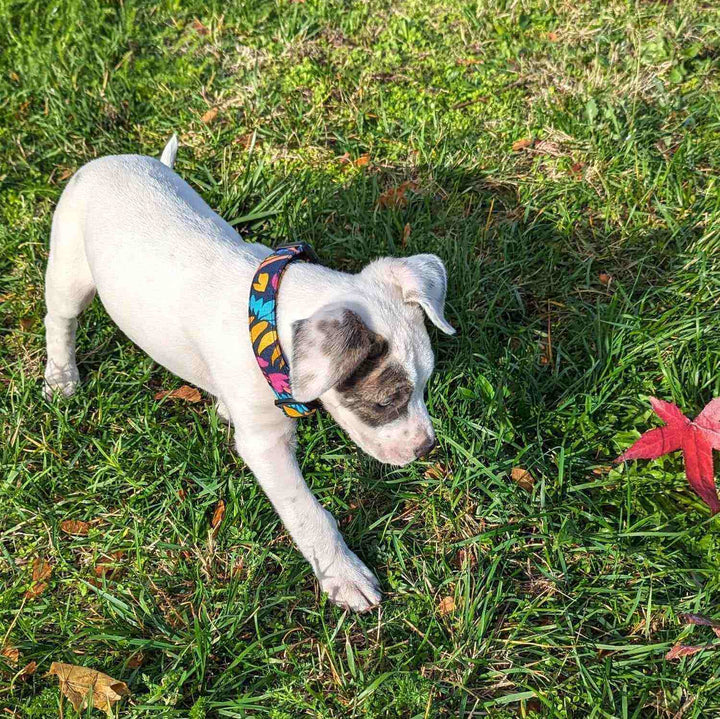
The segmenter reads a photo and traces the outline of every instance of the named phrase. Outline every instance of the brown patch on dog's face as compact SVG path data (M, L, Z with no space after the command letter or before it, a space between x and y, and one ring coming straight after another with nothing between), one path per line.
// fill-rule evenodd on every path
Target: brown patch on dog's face
M354 372L336 387L343 406L350 410L365 424L375 428L389 423L406 415L413 388L406 371L399 363L388 359L388 345L386 340L378 338L367 357Z

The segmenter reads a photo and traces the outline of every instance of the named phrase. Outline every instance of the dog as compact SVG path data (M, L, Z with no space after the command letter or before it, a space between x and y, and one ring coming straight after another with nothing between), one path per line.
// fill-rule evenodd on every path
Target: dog
M343 608L363 612L378 605L382 596L377 578L347 546L332 515L319 504L305 483L295 456L296 421L282 411L262 372L248 329L248 295L259 266L274 252L266 246L245 242L232 226L219 217L173 169L178 141L173 135L159 160L143 155L106 156L87 163L67 183L54 213L46 278L46 345L45 397L73 395L79 383L75 343L77 319L97 293L110 317L130 339L168 370L216 397L218 414L234 427L235 447L256 478L330 599ZM448 275L441 260L433 254L421 254L402 259L381 257L356 274L346 274L312 262L289 262L276 292L276 342L287 360L292 401L299 403L319 402L362 450L381 462L402 466L428 453L437 442L424 400L424 389L434 367L434 357L423 315L445 333L456 332L443 315Z

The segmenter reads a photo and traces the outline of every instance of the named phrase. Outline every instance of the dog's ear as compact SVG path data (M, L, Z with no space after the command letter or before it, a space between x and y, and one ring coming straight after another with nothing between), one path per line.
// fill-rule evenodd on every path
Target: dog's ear
M440 258L432 254L419 254L408 258L392 260L391 270L396 283L400 288L405 302L418 304L425 312L432 323L446 334L453 335L456 331L444 317L444 309L447 287L447 275L445 267Z
M314 400L352 374L365 359L385 341L378 335L370 331L358 314L344 306L330 305L322 308L306 319L294 322L292 326L293 333L290 381L293 396L299 403Z

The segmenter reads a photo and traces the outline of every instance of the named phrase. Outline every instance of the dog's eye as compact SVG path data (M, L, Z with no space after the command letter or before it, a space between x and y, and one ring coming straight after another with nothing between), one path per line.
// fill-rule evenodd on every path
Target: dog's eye
M378 407L385 408L389 406L393 403L393 397L388 397L376 403Z

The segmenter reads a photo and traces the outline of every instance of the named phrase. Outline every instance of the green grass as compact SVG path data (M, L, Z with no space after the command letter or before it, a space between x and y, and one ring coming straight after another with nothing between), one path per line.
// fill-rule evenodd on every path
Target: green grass
M0 656L0 715L28 719L60 716L57 682L44 676L53 660L88 665L127 682L133 695L116 710L119 717L515 717L708 717L720 714L720 645L707 627L683 627L677 615L685 610L720 617L720 524L688 488L679 455L612 468L611 460L654 422L646 396L671 398L691 416L720 391L720 192L720 13L713 2L410 1L260 0L242 3L0 0L0 422L0 642L21 651L17 666ZM182 384L128 342L96 303L82 318L78 343L83 389L72 399L47 403L41 398L43 279L52 211L69 174L94 156L136 151L157 156L173 130L182 140L177 169L223 215L260 242L310 241L329 266L356 271L377 255L436 251L451 270L447 315L461 334L452 340L432 331L438 362L427 394L441 446L432 459L400 470L382 467L361 454L325 414L301 423L300 460L312 489L339 520L349 544L378 574L387 598L380 611L362 617L344 613L319 596L315 580L239 457L209 402L193 405L153 400L157 390ZM379 194L407 180L417 183L405 207L380 209ZM25 598L38 556L54 567L46 591ZM675 641L716 645L678 663L663 658ZM66 518L91 522L89 536L73 538L59 529ZM512 467L524 467L536 478L530 493L509 479ZM209 523L219 498L228 512L214 537ZM115 551L117 571L96 577L96 564ZM31 660L39 669L28 679L16 675ZM515 140L535 139L535 147L512 151ZM214 106L219 114L208 124L200 118ZM455 611L438 611L447 596Z

